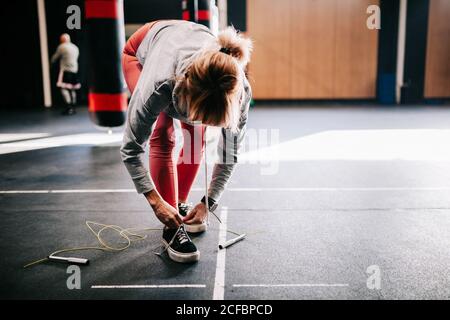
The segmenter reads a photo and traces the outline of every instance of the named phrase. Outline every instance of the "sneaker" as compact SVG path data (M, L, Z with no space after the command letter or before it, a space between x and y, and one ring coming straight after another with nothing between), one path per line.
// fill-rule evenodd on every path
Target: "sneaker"
M177 229L172 229L164 228L163 233L163 238L162 240L164 245L167 250L169 257L174 261L182 263L188 263L198 261L200 257L200 253L192 241L187 234L184 228L184 225L182 225Z
M190 233L200 233L206 231L207 227L207 224L204 220L202 223L196 224L185 224L185 230ZM186 217L188 213L192 210L193 206L189 203L179 203L178 205L178 209L179 213L182 217Z

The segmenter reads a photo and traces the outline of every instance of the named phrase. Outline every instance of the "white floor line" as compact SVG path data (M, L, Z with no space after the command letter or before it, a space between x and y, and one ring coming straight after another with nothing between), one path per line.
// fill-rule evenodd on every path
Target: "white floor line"
M338 284L340 283L334 284L328 284L324 283L310 284L306 283L304 284L233 284L233 287L349 287L349 284Z
M213 300L224 300L225 278L226 253L226 249L219 250L218 248L217 256L216 269L214 287L213 296ZM227 221L228 207L222 207L221 214L220 218L222 222L220 225L218 243L226 242L227 226Z
M234 192L271 192L275 191L286 192L359 192L357 191L365 192L388 191L450 191L450 187L366 187L368 188L360 187L329 188L325 187L295 188L296 187L288 188L278 188L274 187L272 188L227 188L227 191ZM0 194L48 194L52 193L56 194L73 193L136 193L136 189L51 189L49 190L0 190ZM203 191L203 188L192 188L192 191Z
M175 288L206 288L206 285L192 284L174 284L172 285L93 285L92 284L91 289L150 289L154 288L158 289Z
M267 188L227 188L227 191L242 192L253 192L276 191L281 191L304 192L335 192L346 191L350 192L359 191L450 191L450 187L279 187L281 188L273 187L269 187Z
M46 194L53 193L57 194L72 193L132 193L137 191L134 189L62 189L60 190L8 190L0 191L0 194Z

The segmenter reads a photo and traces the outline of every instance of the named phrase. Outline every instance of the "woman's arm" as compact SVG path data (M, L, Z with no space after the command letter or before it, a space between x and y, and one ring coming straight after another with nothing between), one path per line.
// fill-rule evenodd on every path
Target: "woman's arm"
M160 113L166 109L171 102L173 85L169 80L159 84L146 102L143 102L139 86L137 86L130 101L127 113L127 118L122 145L120 150L122 159L134 183L138 193L143 194L155 189L149 171L145 166L142 160L145 151L146 145L152 133L152 127Z
M154 185L152 181L149 173L142 160L143 155L145 151L146 144L152 132L152 126L159 114L159 110L156 110L143 102L139 93L139 89L136 89L130 101L127 113L127 118L122 145L120 150L122 159L134 183L138 193L146 193L154 189Z
M164 201L157 191L151 178L149 170L145 166L142 158L145 153L145 147L152 133L152 127L158 116L169 104L171 100L171 88L169 82L165 82L158 87L152 94L146 103L142 102L138 86L131 99L127 114L127 118L122 145L120 150L122 159L135 185L137 192L144 195L149 203L152 207L158 219L170 228L176 228L182 223L182 219L178 214L177 210Z
M215 165L213 169L212 178L208 191L209 201L217 203L220 199L233 172L238 161L239 152L245 137L249 110L252 94L250 86L246 79L244 89L245 94L242 103L240 121L239 119L238 131L234 133L226 129L222 129L221 135L218 145L218 150L219 160Z
M235 134L229 130L223 129L221 131L221 136L218 145L218 150L219 160L214 166L212 176L212 180L209 186L208 193L208 203L210 211L214 211L217 206L220 199L233 172L238 161L238 154L245 137L248 115L252 93L249 84L245 88L245 93L241 109L241 115L238 126L238 130ZM184 223L191 224L201 223L205 218L207 213L206 208L206 200L204 196L200 203L193 208L186 217L183 218Z

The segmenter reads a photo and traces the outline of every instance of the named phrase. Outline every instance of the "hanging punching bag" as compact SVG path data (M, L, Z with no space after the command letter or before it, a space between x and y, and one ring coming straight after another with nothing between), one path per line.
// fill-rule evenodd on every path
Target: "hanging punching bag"
M209 28L211 27L210 20L210 0L182 0L182 19L185 20L194 22L205 25Z
M125 122L127 103L127 94L121 66L121 56L125 41L123 13L123 0L85 0L85 11L87 30L89 62L89 93L88 97L90 118L96 124L103 127L113 127L120 126Z
M197 0L198 2L197 9L197 23L204 25L209 28L211 28L211 24L210 21L211 17L210 4L210 0Z

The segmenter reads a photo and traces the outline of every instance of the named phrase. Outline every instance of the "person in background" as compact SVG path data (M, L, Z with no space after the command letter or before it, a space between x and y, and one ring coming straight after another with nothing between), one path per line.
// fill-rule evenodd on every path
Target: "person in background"
M78 64L79 50L77 46L71 42L70 36L65 33L60 36L60 44L50 60L54 63L59 60L59 73L56 86L60 89L67 108L64 110L63 114L68 115L75 114L76 96L76 90L79 90L81 86L78 79Z

